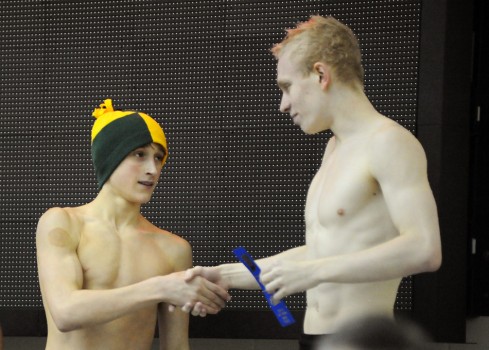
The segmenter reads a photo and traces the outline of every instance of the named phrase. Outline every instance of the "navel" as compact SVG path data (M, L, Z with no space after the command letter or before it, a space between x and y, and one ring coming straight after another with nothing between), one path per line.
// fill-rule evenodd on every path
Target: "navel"
M337 213L339 216L343 216L345 214L345 210L343 208L339 208L337 211Z

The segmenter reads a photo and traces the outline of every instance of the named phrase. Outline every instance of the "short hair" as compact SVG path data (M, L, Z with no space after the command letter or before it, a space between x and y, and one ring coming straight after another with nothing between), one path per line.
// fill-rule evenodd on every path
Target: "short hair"
M287 34L285 38L282 42L275 45L271 50L275 58L279 59L283 52L291 50L303 74L307 75L312 72L314 63L320 61L330 65L333 69L337 78L343 83L347 85L353 86L358 82L363 88L364 80L364 70L361 61L361 53L358 41L350 28L332 17L324 17L316 15L311 17L308 21L300 23L295 28L286 30Z
M425 332L416 324L406 319L396 321L390 318L378 315L380 316L369 316L352 321L341 328L338 332L326 337L318 343L316 350L327 350L341 348L345 347L353 349L372 350L426 350L430 349L429 338Z

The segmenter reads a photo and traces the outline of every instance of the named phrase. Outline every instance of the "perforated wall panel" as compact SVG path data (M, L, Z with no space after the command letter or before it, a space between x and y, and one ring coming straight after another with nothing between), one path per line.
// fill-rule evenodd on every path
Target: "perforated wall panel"
M163 124L169 140L170 156L153 199L143 211L156 224L186 238L194 248L194 264L211 265L235 261L231 251L235 246L243 245L258 259L304 243L303 206L308 185L319 165L329 133L307 137L278 111L280 93L275 83L275 61L268 49L283 38L285 29L313 14L332 15L351 27L360 40L366 72L366 90L375 107L415 133L421 1L201 1L1 1L0 8L0 123L2 158L0 170L0 260L0 307L42 307L36 270L35 231L38 217L51 206L76 206L91 200L96 194L96 183L90 158L89 137L92 122L91 111L105 98L112 97L117 108L144 110ZM265 301L258 292L236 291L229 307L233 309L266 309ZM410 310L412 306L412 280L408 278L401 283L396 309ZM301 293L286 299L290 309L301 310L306 304Z

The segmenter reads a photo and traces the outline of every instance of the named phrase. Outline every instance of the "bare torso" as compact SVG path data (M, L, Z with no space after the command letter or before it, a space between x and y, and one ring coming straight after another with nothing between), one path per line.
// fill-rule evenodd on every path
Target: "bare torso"
M141 217L139 227L119 232L91 212L88 206L73 208L66 208L71 218L71 230L78 239L77 254L83 272L83 289L94 290L103 290L127 286L157 275L165 275L173 272L171 249L175 236L170 233L160 230ZM67 349L74 350L89 350L151 349L157 318L157 306L148 307L106 323L99 324L68 332L60 332L54 323L49 308L45 302L48 325L48 339L46 349L53 350Z
M306 242L308 258L315 259L356 252L379 244L399 235L390 217L379 183L370 175L367 152L371 134L367 133L339 144L331 140L320 168L313 180L308 193L305 210L306 232ZM344 320L371 312L392 315L396 295L400 279L384 281L346 284L334 283L323 283L307 291L307 299L308 303L304 325L304 332L310 334L325 334L334 332Z

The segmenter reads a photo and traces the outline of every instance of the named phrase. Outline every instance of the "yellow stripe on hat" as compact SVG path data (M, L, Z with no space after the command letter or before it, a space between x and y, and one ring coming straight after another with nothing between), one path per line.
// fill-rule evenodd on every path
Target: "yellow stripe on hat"
M95 118L97 118L108 112L112 112L114 111L112 101L111 99L107 99L101 104L100 104L99 108L95 108L95 109L92 114Z
M167 143L166 138L160 125L152 118L148 115L144 113L140 112L137 113L144 119L152 138L153 142L159 144L167 151Z

